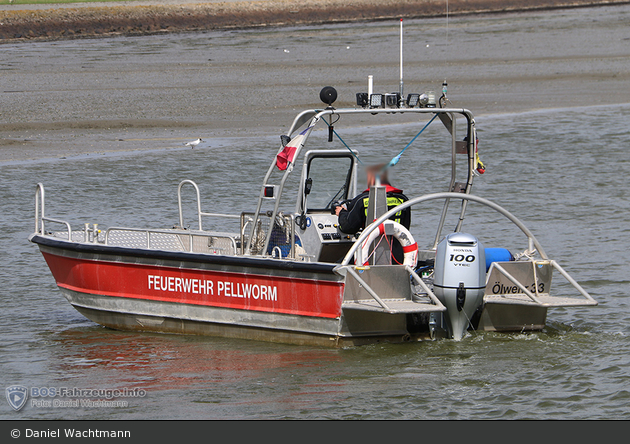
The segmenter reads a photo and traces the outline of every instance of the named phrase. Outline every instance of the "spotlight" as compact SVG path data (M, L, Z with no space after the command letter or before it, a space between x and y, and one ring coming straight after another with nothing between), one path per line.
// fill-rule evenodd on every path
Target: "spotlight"
M384 105L384 99L383 94L372 94L370 97L370 107L373 108L382 108Z
M414 93L412 94L408 94L406 102L407 102L407 106L411 108L418 106L420 98L419 94Z
M399 97L401 96L397 93L392 93L390 94L385 94L385 102L387 107L397 107L399 102Z
M356 102L357 106L366 107L368 106L369 102L369 98L368 93L357 93L356 96Z
M433 91L429 91L423 94L424 95L426 96L426 103L423 105L428 108L435 108L436 106L436 93ZM421 100L422 102L422 98L421 96Z

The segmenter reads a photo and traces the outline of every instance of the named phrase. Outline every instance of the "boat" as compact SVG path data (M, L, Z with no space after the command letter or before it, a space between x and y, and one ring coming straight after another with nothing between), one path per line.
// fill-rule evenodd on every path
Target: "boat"
M75 309L92 321L112 329L216 336L297 344L343 347L382 342L400 342L445 339L460 340L475 331L520 332L543 330L549 308L598 305L589 294L546 251L523 222L500 205L471 193L473 180L485 170L479 156L475 118L469 109L454 107L447 98L446 81L440 98L434 91L404 95L400 93L374 94L372 76L368 79L368 92L356 93L356 107L335 108L337 90L325 86L319 95L325 106L299 112L272 157L252 211L232 214L202 211L200 188L192 179L182 180L177 189L179 224L152 228L106 227L88 223L74 229L68 221L47 215L44 184L38 183L35 192L35 231L28 239L38 246L62 294ZM374 221L356 233L343 233L334 209L357 195L357 181L362 165L359 151L349 148L337 129L349 117L376 118L383 117L419 120L422 129L406 147L382 168L393 168L407 148L433 122L442 124L447 133L444 155L451 163L450 174L435 192L412 197L389 210L387 189L378 176L369 189L366 221ZM515 227L522 237L522 251L486 247L474 232L482 225L463 226L472 204L492 211L492 222ZM442 209L428 245L419 246L414 239L420 237L394 219L399 212L437 201ZM196 227L186 227L183 214L182 190L191 187L196 195ZM566 280L576 294L551 296L552 275L556 273ZM328 136L331 148L306 149L313 134ZM399 261L390 252L397 241L403 246L404 257ZM454 211L457 223L446 233L446 221ZM289 176L299 174L297 189L289 187ZM215 228L207 228L209 218L214 221ZM228 221L235 229L225 232ZM424 225L422 237L429 233Z

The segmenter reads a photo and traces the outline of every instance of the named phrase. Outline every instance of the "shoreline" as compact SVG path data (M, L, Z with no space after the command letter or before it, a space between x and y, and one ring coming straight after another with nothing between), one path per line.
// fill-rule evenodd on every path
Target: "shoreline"
M137 4L100 3L97 7L93 3L55 5L5 5L0 11L0 43L69 39L162 34L197 31L248 29L361 22L406 18L410 19L442 17L446 15L445 2L429 0L301 0L284 0L190 3L175 4L156 0ZM449 16L528 12L630 4L627 0L449 0Z
M188 141L183 137L171 139L178 146L144 147L113 149L106 149L101 147L90 150L65 153L56 152L49 156L42 155L30 157L24 157L6 160L2 157L2 147L0 143L0 168L4 166L14 166L39 163L48 163L68 161L86 161L108 157L123 157L175 151L183 153L189 152L190 148L181 146L181 142ZM566 107L533 109L519 112L513 111L507 111L500 113L482 113L474 116L480 124L487 119L503 119L516 116L535 114L553 114L561 111L572 112L578 112L582 110L591 110L595 108L625 108L630 107L630 102L625 103L613 103L604 105L584 106L586 105ZM225 135L204 139L204 146L198 147L197 152L212 153L212 148L223 147L242 141L246 141L253 136L235 136ZM360 131L364 128L380 128L403 127L417 124L417 122L405 122L403 123L377 124L362 126L350 126L346 129L346 133L354 133ZM275 142L277 135L270 132L256 135L257 139L268 139ZM269 156L273 156L274 144L270 145Z
M396 20L390 22L270 29L253 32L209 32L169 34L154 38L114 38L89 41L65 39L52 43L5 45L0 57L3 74L3 116L0 125L0 164L31 159L73 158L89 154L159 150L181 147L185 141L279 136L284 133L298 111L319 106L318 94L323 85L333 85L339 92L337 107L353 107L356 93L364 90L367 75L374 75L376 91L395 91L398 87L398 37ZM438 88L448 78L450 99L456 106L468 108L478 117L555 109L630 104L630 50L627 31L630 4L622 6L498 15L461 16L450 21L451 46L445 39L443 18L406 21L405 92L420 92ZM369 115L356 122L356 126L370 125Z
M182 142L189 140L183 137L175 138L147 138L146 141L170 141L169 146L154 146L127 148L128 147L116 148L112 147L108 148L101 146L90 149L66 152L55 150L47 155L41 153L30 153L32 157L5 158L2 148L8 148L12 143L4 144L0 143L0 168L4 166L17 166L26 164L59 162L66 161L87 161L107 157L120 157L161 153L168 151L189 152L190 148L182 146ZM487 119L503 119L515 116L534 114L556 113L561 111L574 112L596 108L623 108L630 107L630 102L587 106L583 105L573 106L563 106L555 108L544 108L519 111L507 111L499 113L488 112L475 115L475 119L480 123ZM212 148L223 147L255 137L259 139L267 139L275 141L277 134L264 131L256 136L250 135L226 135L211 137L205 136L204 146L199 147L198 151L211 153ZM418 123L416 122L405 122L401 123L379 124L369 124L365 126L352 125L345 129L350 133L360 131L364 128L378 128L401 127ZM273 145L270 146L269 156L273 155ZM21 144L18 140L15 144Z

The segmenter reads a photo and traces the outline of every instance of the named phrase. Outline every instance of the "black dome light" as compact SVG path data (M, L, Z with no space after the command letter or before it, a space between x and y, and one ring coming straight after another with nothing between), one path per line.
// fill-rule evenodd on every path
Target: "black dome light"
M337 98L337 92L335 88L331 86L325 86L320 92L320 97L321 101L329 106L331 106L333 102L334 103Z

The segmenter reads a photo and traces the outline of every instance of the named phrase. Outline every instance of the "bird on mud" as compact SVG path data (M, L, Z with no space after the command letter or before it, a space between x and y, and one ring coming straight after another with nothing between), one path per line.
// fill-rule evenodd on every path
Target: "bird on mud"
M197 138L199 139L190 142L184 143L184 146L190 146L192 149L200 143L204 141L200 138Z

